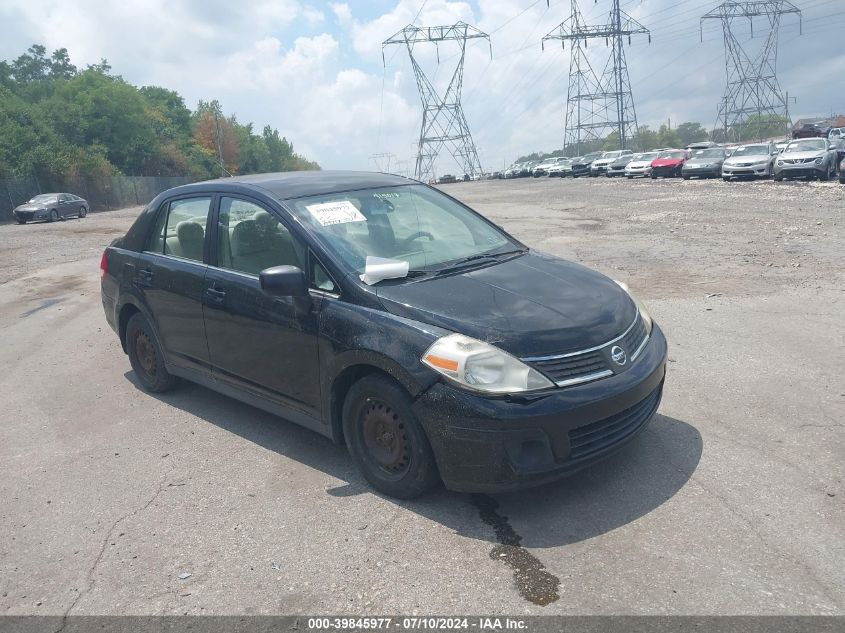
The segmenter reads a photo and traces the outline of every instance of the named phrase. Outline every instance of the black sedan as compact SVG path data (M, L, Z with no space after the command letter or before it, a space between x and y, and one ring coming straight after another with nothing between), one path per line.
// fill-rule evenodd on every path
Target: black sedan
M272 412L347 445L354 462L373 487L389 495L410 499L442 481L448 488L463 491L493 491L534 485L559 478L607 456L641 431L657 412L665 378L667 343L661 331L625 285L572 262L531 250L459 201L431 187L398 176L350 172L297 172L236 177L179 187L158 195L125 234L106 249L101 260L103 306L142 387L152 392L166 391L182 377Z
M28 221L41 220L52 222L72 217L84 218L87 214L89 207L88 202L84 199L69 193L49 193L35 196L26 203L18 206L12 212L18 224L24 224Z

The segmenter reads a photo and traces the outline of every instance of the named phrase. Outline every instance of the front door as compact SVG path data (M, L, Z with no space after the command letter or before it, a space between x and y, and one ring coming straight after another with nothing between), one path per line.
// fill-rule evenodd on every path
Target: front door
M306 248L274 215L252 200L223 196L220 200L216 233L214 266L209 266L204 285L204 317L209 350L215 378L296 409L312 417L319 417L320 398L317 342L318 304L287 297L272 297L261 290L258 275L261 270L277 265L292 265L306 270Z
M134 284L141 291L154 319L159 342L169 363L205 372L209 372L209 356L204 327L202 299L207 266L205 260L207 230L212 198L205 196L172 200L160 210L152 240L140 257L135 274Z

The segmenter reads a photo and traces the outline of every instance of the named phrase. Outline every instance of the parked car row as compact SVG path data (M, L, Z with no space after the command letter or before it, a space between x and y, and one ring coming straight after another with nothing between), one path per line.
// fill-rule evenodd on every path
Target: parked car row
M710 142L694 144L685 149L665 148L638 153L627 150L596 152L573 158L557 157L540 162L515 165L505 172L505 177L518 177L524 175L559 177L609 177L624 176L630 179L640 177L652 179L678 177L688 180L694 178L721 178L727 182L739 179L771 178L777 181L800 178L826 181L837 176L845 185L845 175L842 164L845 159L845 138L799 138L782 144L765 142L726 147Z

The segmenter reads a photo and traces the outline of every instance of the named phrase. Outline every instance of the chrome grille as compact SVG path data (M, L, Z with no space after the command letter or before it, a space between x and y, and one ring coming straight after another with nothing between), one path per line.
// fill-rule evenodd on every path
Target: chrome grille
M539 357L522 358L522 360L550 378L560 387L584 383L614 375L614 366L608 359L608 350L615 345L621 346L626 352L630 363L638 357L648 337L645 322L638 312L633 322L623 334L600 346L576 352Z

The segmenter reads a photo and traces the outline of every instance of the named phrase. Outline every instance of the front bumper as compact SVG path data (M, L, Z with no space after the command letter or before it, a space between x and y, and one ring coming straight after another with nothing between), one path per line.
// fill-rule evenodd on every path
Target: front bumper
M682 170L682 166L678 165L672 166L662 166L658 167L654 166L651 167L650 175L654 177L674 177Z
M666 365L667 343L659 327L655 325L649 341L634 365L625 372L587 384L550 391L547 395L524 398L492 398L470 393L440 382L420 396L412 406L427 433L442 477L447 489L466 492L492 492L530 487L558 479L590 465L614 452L637 434L654 417L661 399Z
M825 174L828 168L825 163L818 165L814 163L803 163L801 164L788 164L776 166L774 172L776 176L781 176L785 178L814 178Z
M722 177L764 177L768 175L768 164L750 164L738 165L723 165L722 172Z
M721 176L722 171L720 166L703 168L687 166L685 165L682 171L682 176L691 177L706 177L708 178Z
M632 168L626 167L624 174L629 177L636 177L641 176L645 177L650 176L651 172L651 166L643 167Z
M607 172L608 166L606 165L592 165L590 168L590 172L592 176L597 176L605 174Z
M23 221L28 221L41 219L47 216L47 212L39 210L18 210L16 209L12 212L16 219Z

